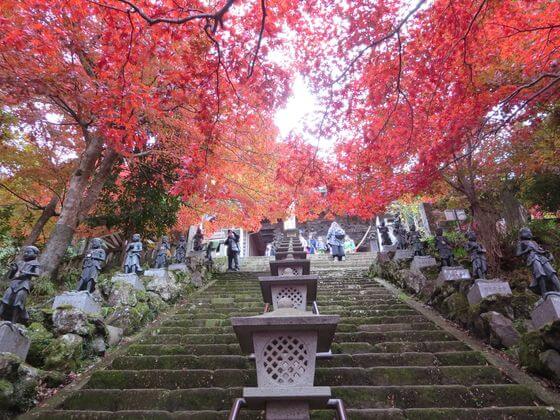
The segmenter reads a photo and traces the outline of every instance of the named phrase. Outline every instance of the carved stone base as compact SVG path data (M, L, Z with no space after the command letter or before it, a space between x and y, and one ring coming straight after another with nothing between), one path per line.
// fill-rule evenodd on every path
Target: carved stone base
M436 285L440 286L447 282L455 282L469 280L472 279L468 270L461 266L454 266L450 267L444 266L441 270L436 281Z
M467 299L469 304L473 305L477 304L485 298L495 295L511 296L512 292L508 282L501 281L500 279L495 279L485 280L477 279L471 287L467 295Z
M266 404L266 420L310 420L309 409L309 403L302 401L273 401Z
M30 344L30 340L27 336L27 331L24 326L7 321L0 321L0 353L10 353L19 357L24 361L29 351Z
M560 293L556 292L550 292L537 302L531 314L532 323L535 328L539 329L548 323L551 323L560 319Z
M131 284L135 290L145 290L145 286L144 285L140 279L137 274L131 273L130 274L118 273L112 277L112 282L117 283L119 282Z
M393 260L397 261L402 260L409 260L413 258L414 254L413 250L407 249L403 249L405 250L396 250L394 256L393 255Z
M89 315L101 315L101 306L89 292L85 291L69 291L55 297L52 307L52 310L62 306L71 306L84 312Z
M186 272L188 271L187 266L185 263L177 263L169 265L168 270L171 271L179 271Z
M421 269L430 267L437 266L437 262L436 262L435 258L434 258L430 256L414 256L413 260L411 264L410 269L413 271L420 271Z

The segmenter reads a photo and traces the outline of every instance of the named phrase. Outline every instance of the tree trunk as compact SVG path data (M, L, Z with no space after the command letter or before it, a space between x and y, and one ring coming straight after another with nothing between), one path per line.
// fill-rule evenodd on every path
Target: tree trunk
M56 216L56 207L59 201L58 195L53 195L51 199L47 205L43 210L41 215L34 225L29 235L23 243L23 247L35 244L44 227L51 217Z
M499 236L496 225L497 215L492 211L478 201L475 201L470 203L473 219L474 229L477 234L478 239L486 249L487 253L487 258L489 266L498 269L500 260L502 256L500 245Z
M88 132L83 132L86 139L86 148L79 160L78 166L71 176L68 187L66 196L62 205L60 216L51 235L41 258L41 262L44 274L54 278L57 274L57 270L78 226L79 216L83 197L95 167L96 163L102 154L103 139L96 135L90 136Z

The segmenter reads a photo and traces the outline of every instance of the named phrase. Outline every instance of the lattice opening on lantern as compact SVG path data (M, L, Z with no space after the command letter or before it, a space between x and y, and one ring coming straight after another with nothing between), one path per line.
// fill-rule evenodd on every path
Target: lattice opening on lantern
M299 308L300 305L303 304L303 295L301 291L292 287L285 287L281 289L276 297L277 302L283 298L287 298L291 300L293 304L293 308Z
M281 385L288 386L297 384L302 378L308 367L308 352L305 344L299 338L288 336L280 336L271 340L265 347L263 353L263 366L270 379Z
M281 273L280 275L283 276L296 276L300 274L298 270L298 269L293 268L289 267L286 267Z

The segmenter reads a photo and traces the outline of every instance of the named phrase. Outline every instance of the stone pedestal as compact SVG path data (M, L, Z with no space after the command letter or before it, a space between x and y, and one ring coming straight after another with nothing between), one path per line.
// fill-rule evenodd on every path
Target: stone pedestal
M551 323L560 319L560 293L552 292L546 294L544 298L539 300L536 304L531 314L532 323L535 328L539 329L548 323Z
M158 268L156 269L151 269L144 271L143 275L146 277L166 278L167 278L167 270L163 268Z
M405 250L396 250L394 256L393 255L393 260L397 261L404 260L410 260L414 257L414 253L413 250L407 249L403 249Z
M483 280L479 279L474 281L476 282L471 286L467 295L467 299L470 305L474 305L479 303L483 299L494 295L511 296L512 292L508 282L501 281L500 279Z
M436 285L440 286L448 282L453 282L469 280L472 279L468 270L461 266L457 266L449 267L444 266L441 270L436 281Z
M424 268L432 267L437 266L437 263L434 257L428 256L414 256L413 260L411 264L410 269L413 271L419 271Z
M309 403L305 401L296 402L294 401L290 401L288 407L286 401L273 401L266 403L266 420L310 420L309 409Z
M88 291L69 291L55 297L52 307L52 309L56 309L62 306L71 306L89 315L101 315L101 306Z
M130 274L118 273L112 277L112 282L116 283L121 282L130 284L135 289L144 291L145 289L144 285L140 279L137 274L131 273ZM147 271L152 271L151 269Z
M0 321L0 353L10 353L19 357L25 361L30 345L30 340L27 336L27 331L24 326L7 321Z
M179 271L186 272L188 271L187 266L186 264L182 263L174 263L176 264L171 264L168 266L168 270L171 271Z
M382 252L396 252L397 250L397 245L395 244L393 245L383 245L381 246Z

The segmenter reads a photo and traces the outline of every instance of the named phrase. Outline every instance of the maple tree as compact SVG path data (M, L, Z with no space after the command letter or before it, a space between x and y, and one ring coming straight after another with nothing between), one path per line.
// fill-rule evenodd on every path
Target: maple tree
M4 0L0 2L0 102L16 116L20 124L30 127L49 123L49 135L72 150L65 161L72 172L64 178L60 214L42 257L47 271L53 273L77 227L91 214L110 175L149 161L155 152L173 163L173 182L164 188L181 200L176 227L180 230L210 214L208 230L233 224L257 230L261 220L282 217L293 202L300 221L322 214L360 216L366 220L398 198L429 191L436 182L444 182L467 200L474 219L473 225L492 254L496 254L495 211L488 192L498 191L504 178L533 171L521 157L525 146L538 143L537 128L559 98L560 5L554 0L477 0L467 4L450 0L429 1L379 0L342 1L226 0L211 3L198 0ZM295 71L307 78L323 109L309 135L337 140L335 154L323 160L315 147L294 136L281 143L273 123L274 112L285 103ZM552 158L532 152L542 163ZM130 173L115 181L118 188Z
M369 216L404 194L425 191L436 180L442 178L467 199L474 218L474 226L491 252L496 253L495 219L482 195L485 178L501 171L508 164L502 149L520 135L518 141L531 141L520 127L531 128L537 126L542 103L552 103L558 100L560 77L558 65L560 36L560 5L554 1L514 1L480 0L468 3L445 0L412 3L389 0L340 3L317 0L306 3L309 14L324 13L346 17L337 25L322 25L322 21L305 21L312 36L301 36L299 52L303 70L318 94L325 110L324 134L332 136L344 133L345 138L338 146L335 168L341 175L332 185L336 201L350 203L347 210L362 217Z
M220 155L220 148L229 141L235 127L246 127L250 118L259 118L269 125L271 112L286 99L289 73L257 53L266 47L261 39L264 15L260 2L244 6L231 13L233 1L214 7L202 2L187 2L180 8L177 2L60 0L46 2L33 0L5 0L0 3L0 99L23 123L32 124L52 113L60 117L59 126L71 132L76 156L59 217L42 256L46 274L54 273L76 229L92 209L106 180L121 156L130 157L141 152L148 141L155 141L164 148L185 158L186 171L179 192L186 196L195 191L207 174L209 155ZM266 28L269 47L278 28L269 23Z
M2 157L0 165L0 193L4 206L14 206L12 218L13 230L20 236L24 236L23 245L27 245L35 243L49 221L58 215L58 204L65 193L66 181L71 170L71 166L65 156L72 148L63 134L44 121L38 121L32 126L20 127L15 118L6 113L0 112L0 153ZM30 220L33 225L29 229Z

